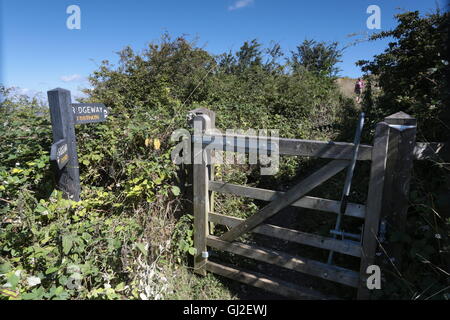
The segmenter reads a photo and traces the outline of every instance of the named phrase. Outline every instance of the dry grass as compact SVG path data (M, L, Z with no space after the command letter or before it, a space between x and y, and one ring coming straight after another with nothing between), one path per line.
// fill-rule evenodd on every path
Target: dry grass
M344 77L346 78L338 78L336 81L337 84L343 95L350 98L354 98L355 96L354 90L356 79L348 78Z

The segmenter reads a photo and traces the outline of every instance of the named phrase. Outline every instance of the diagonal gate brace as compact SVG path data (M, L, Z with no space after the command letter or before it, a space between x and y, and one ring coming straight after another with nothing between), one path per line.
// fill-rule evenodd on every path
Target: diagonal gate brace
M245 233L250 231L283 209L289 206L294 202L315 188L341 171L349 165L351 161L345 160L333 160L297 184L285 193L280 195L258 212L224 234L219 238L222 240L231 242L237 239Z

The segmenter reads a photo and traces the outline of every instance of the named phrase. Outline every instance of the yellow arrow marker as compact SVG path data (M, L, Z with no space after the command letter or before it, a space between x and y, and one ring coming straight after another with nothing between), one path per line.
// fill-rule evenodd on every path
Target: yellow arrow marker
M161 144L160 140L156 138L155 140L154 138L154 148L155 150L159 150L161 145Z

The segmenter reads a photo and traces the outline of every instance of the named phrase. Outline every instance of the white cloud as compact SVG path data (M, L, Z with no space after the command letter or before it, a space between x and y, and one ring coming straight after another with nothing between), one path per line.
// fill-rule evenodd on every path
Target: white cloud
M254 3L254 0L238 0L231 6L227 9L231 11L241 9L250 5Z
M19 94L24 95L26 95L30 93L32 94L32 90L27 88L16 88L16 92Z
M83 80L83 77L81 75L77 74L72 74L74 75L65 75L60 78L63 82L74 82Z
M46 97L42 91L27 88L15 87L11 87L12 90L10 94L11 94L11 97L19 95L29 96L27 97L31 98L35 98L42 102L45 102L47 98ZM0 100L2 100L1 98L0 96Z
M37 95L39 95L42 93L39 91L27 88L14 87L14 92L20 95L25 95L31 97L33 97Z

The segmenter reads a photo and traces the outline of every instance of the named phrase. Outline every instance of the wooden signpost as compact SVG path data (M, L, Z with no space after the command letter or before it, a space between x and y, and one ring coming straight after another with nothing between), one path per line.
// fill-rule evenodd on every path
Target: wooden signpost
M78 159L76 147L75 124L81 124L94 123L106 121L108 115L108 111L105 105L96 103L76 104L72 104L70 91L60 88L48 91L48 98L50 110L53 136L53 143L51 150L50 159L56 162L57 166L56 175L58 188L64 193L65 197L74 201L79 201L81 192Z

